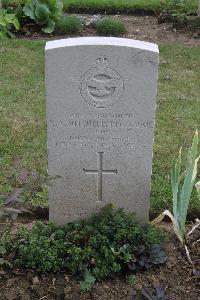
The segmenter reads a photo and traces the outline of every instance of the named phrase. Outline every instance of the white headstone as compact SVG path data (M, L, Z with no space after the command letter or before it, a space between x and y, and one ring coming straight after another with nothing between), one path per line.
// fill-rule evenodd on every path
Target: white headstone
M140 41L118 38L87 37L89 38L73 38L48 42L46 46L46 93L48 137L48 172L50 177L54 177L49 188L49 200L50 220L58 224L62 224L83 218L98 210L106 204L111 202L116 207L135 212L139 220L147 221L149 213L149 204L152 161L152 154L155 108L156 99L158 59L159 53L157 45Z

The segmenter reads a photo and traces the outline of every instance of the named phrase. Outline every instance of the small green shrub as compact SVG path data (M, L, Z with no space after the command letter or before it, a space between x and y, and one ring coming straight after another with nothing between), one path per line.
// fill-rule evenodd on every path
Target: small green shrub
M83 278L81 285L82 290L88 290L91 284L97 279L103 278L125 271L126 269L135 270L151 266L153 264L158 264L166 261L166 256L159 246L164 237L161 231L151 225L142 225L136 221L133 214L127 214L122 210L114 210L110 205L103 208L101 212L85 220L74 223L70 223L62 227L56 226L52 224L36 223L31 230L23 227L17 231L17 233L11 237L10 242L4 243L4 248L6 244L6 251L11 251L15 253L15 263L24 267L33 268L41 272L52 271L57 271L66 268L74 274L82 274Z
M110 17L107 17L100 20L96 23L96 30L99 35L112 36L118 36L123 35L126 31L126 30L125 26L123 22L118 20L114 20L114 19Z
M165 0L161 2L161 9L162 13L166 19L172 21L174 27L183 26L181 25L186 25L188 21L188 15L196 13L191 9L191 10L188 9L190 0Z
M57 22L55 28L55 32L59 34L74 34L79 32L81 28L81 22L79 18L75 16L62 16Z
M128 278L128 282L133 288L135 286L137 279L135 275L133 274L129 276Z
M83 279L84 280L80 281L80 288L82 292L84 292L89 291L93 284L96 280L96 278L92 275L90 273L87 269L86 271L83 275Z
M8 254L8 253L6 245L10 242L10 237L6 230L2 232L0 232L0 267L3 266L7 266L11 267L12 265L9 261L8 256L7 258Z
M59 0L31 0L27 2L23 8L23 11L25 15L26 16L33 20L37 24L41 26L41 30L46 33L52 33L54 30L56 21L60 18L63 12L63 5L61 1Z

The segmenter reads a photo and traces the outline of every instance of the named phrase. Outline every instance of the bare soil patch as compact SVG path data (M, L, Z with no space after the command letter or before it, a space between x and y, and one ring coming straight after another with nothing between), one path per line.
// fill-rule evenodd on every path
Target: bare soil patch
M200 45L200 29L192 31L186 27L178 29L173 29L171 23L158 23L156 16L121 16L122 21L126 24L128 31L126 37L134 39L145 40L152 42L178 42L191 45Z
M185 27L177 29L173 28L170 23L158 23L156 16L142 16L134 15L136 16L128 15L114 15L113 18L121 20L125 23L127 29L127 33L123 37L132 39L136 39L146 41L157 43L162 42L173 42L183 43L189 45L200 45L200 29L191 30L189 27ZM35 39L51 40L63 38L74 37L78 35L46 35L40 32L34 32L35 28L29 29L27 34L27 27L26 30L20 32L18 36L22 38ZM88 27L84 27L78 36L92 36L96 35L95 29L90 26L86 26ZM83 14L85 15L79 15L90 19L92 15Z

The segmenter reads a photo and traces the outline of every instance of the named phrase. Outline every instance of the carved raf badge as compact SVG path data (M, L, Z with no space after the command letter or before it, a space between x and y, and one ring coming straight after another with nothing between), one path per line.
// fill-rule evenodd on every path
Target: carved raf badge
M106 108L111 106L115 104L121 97L123 93L124 87L124 81L118 73L109 66L109 62L107 58L103 56L98 58L96 66L87 71L81 79L80 92L82 97L87 104L95 108Z

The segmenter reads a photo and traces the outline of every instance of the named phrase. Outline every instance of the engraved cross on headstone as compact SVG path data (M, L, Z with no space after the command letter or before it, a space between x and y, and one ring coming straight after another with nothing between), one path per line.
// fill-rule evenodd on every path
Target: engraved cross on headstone
M97 174L97 202L103 202L102 197L102 180L103 174L116 174L117 176L117 169L113 170L104 170L103 167L103 152L98 152L99 163L98 166L98 170L88 170L84 168L83 169L84 173L89 174Z

